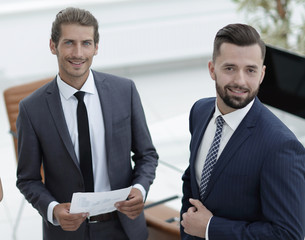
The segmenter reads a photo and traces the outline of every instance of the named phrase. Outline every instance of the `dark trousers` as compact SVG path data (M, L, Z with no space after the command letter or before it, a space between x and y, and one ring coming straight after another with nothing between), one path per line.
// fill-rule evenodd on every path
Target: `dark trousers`
M102 222L92 223L87 223L86 232L86 240L128 240L128 238L119 220L120 219L113 219L111 220Z

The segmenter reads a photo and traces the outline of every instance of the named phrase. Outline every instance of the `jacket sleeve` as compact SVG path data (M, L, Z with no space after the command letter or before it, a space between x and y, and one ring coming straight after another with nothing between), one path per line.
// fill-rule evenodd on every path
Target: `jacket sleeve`
M147 192L155 177L155 171L158 164L158 155L153 145L149 130L148 129L144 112L141 102L140 97L134 83L131 82L131 130L132 131L131 138L132 136L131 145L131 150L133 153L132 158L135 164L133 170L133 177L132 184L141 184Z
M42 160L42 151L40 145L39 140L34 130L30 119L27 112L25 104L21 101L19 108L19 113L16 124L17 128L18 136L18 156L17 179L17 186L21 192L25 197L38 211L42 215L44 219L47 219L47 209L50 202L55 200L50 193L45 187L42 181L41 173L40 172Z
M182 219L182 214L186 212L192 206L189 202L189 198L194 198L192 191L191 181L190 164L187 169L185 171L182 177L183 184L182 188L183 192L182 201L182 205L180 213L180 219ZM202 239L200 238L189 235L184 232L184 229L180 223L180 231L181 239L186 240L191 240ZM189 123L189 130L192 136L193 132L193 118L194 108L196 104L195 103L190 112ZM191 140L190 147L190 152L192 152L192 142Z

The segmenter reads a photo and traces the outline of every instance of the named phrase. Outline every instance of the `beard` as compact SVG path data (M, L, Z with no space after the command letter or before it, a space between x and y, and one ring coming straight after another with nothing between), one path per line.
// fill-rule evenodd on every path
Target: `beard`
M259 90L259 87L253 91L251 93L251 90L247 88L241 87L237 85L227 85L222 88L217 83L217 78L215 79L216 85L216 90L219 96L228 107L235 109L239 109L243 108L249 104L257 95ZM249 94L246 98L244 98L236 96L229 96L228 91L230 91L229 88L239 88L240 90L244 90L250 93Z

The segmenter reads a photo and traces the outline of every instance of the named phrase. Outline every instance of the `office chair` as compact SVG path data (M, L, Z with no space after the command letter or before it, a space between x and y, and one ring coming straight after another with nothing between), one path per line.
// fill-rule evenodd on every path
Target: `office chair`
M17 136L16 121L18 116L19 110L19 102L24 98L40 87L49 82L54 78L48 78L20 85L11 87L7 89L3 92L7 113L10 126L10 134L12 134L14 144L16 161L18 165L18 155L17 140ZM19 208L16 221L14 225L13 232L13 239L16 239L16 234L25 202L25 198L23 198ZM43 169L41 166L41 172L42 180L44 183L44 176Z

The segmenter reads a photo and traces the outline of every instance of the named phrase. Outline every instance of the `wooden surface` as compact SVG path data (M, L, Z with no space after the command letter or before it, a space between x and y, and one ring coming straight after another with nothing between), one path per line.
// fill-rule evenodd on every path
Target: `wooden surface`
M149 240L179 240L180 238L180 228L179 215L179 211L176 210L169 207L164 204L160 204L160 205L155 206L145 209L144 212L149 232ZM170 223L169 223L165 221L171 219L176 219ZM149 201L146 205L150 204Z

